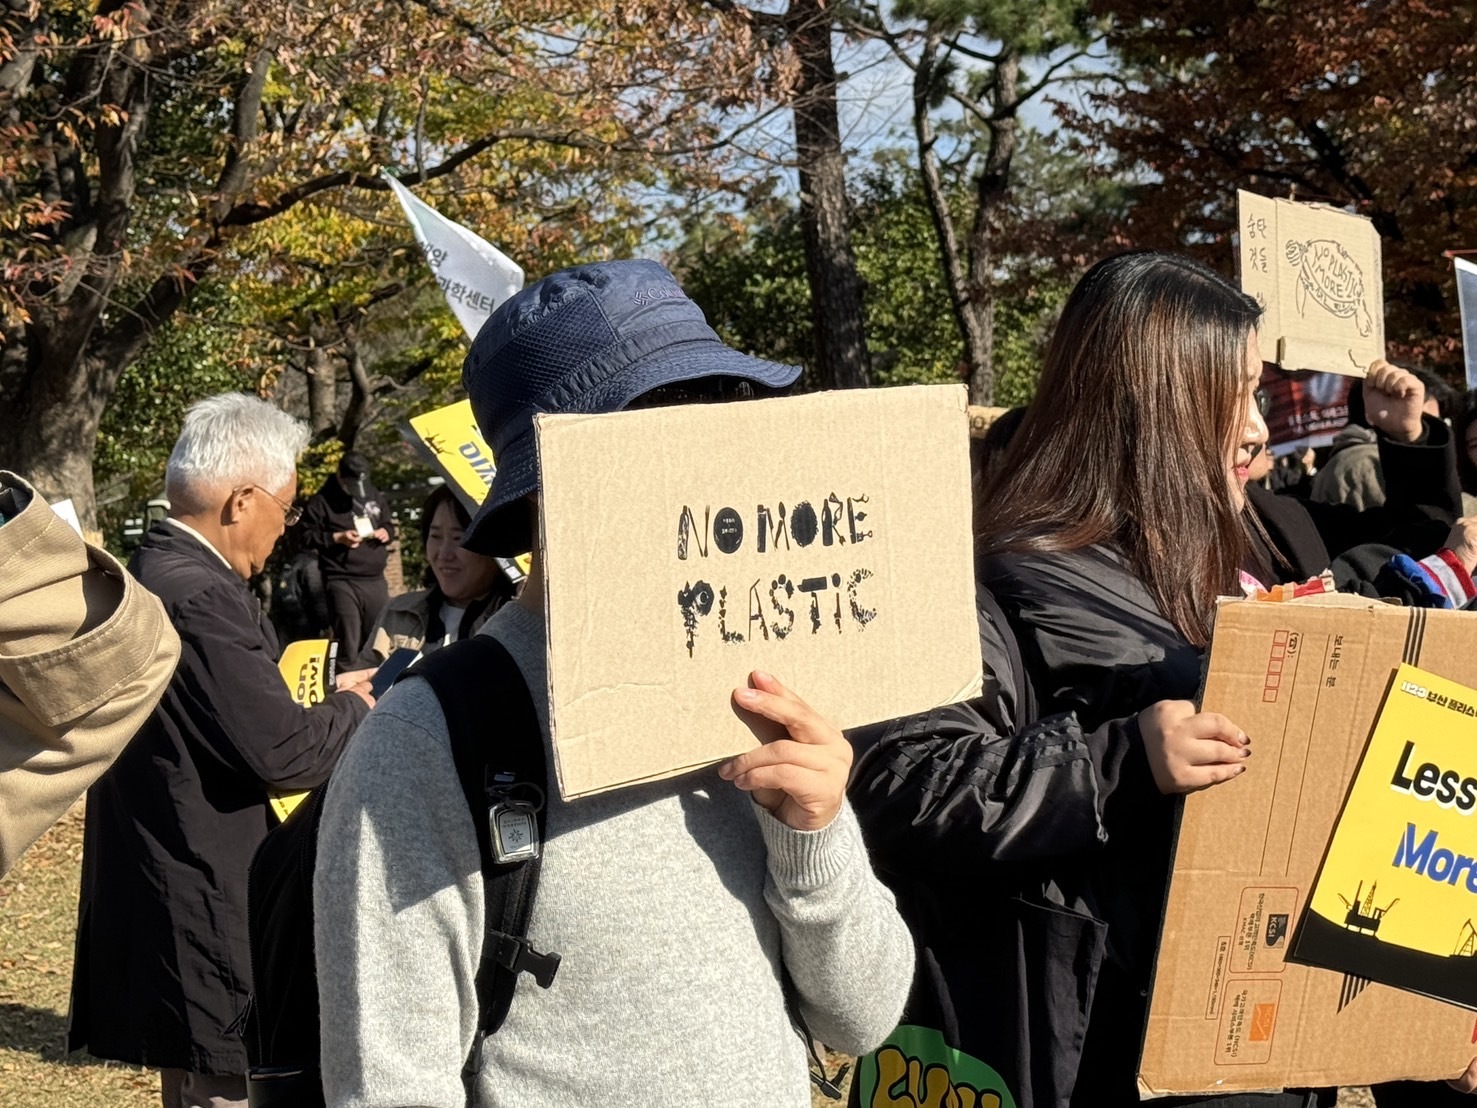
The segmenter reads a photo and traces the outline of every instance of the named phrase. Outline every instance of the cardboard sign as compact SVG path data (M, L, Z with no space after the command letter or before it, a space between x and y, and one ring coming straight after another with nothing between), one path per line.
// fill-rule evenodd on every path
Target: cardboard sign
M1265 311L1259 335L1263 358L1291 370L1318 370L1363 377L1372 361L1385 356L1381 246L1371 221L1327 206L1272 199L1238 190L1239 264L1242 290L1256 298Z
M1375 982L1360 974L1299 964L1290 958L1335 826L1392 681L1403 661L1466 685L1477 685L1477 619L1471 613L1413 609L1337 595L1309 602L1226 601L1219 607L1202 707L1224 713L1251 736L1254 755L1242 776L1184 799L1138 1083L1145 1096L1221 1093L1453 1078L1476 1056L1474 1012ZM1365 884L1336 890L1365 902L1371 880L1380 880L1372 907L1388 908L1389 879L1370 869ZM1382 863L1387 870L1398 845L1389 833ZM1334 884L1348 883L1342 869Z
M1001 407L993 407L969 405L967 411L969 422L969 433L971 438L983 438L993 424L1009 409Z
M1291 952L1294 959L1477 1009L1477 860L1477 839L1473 833L1477 804L1477 691L1403 664L1396 674L1334 833Z
M410 418L404 436L441 475L469 513L474 516L486 497L496 472L492 452L476 423L469 400L462 401ZM514 559L498 558L498 563L514 584L521 582L528 571L530 560L526 554Z
M1266 362L1260 384L1270 398L1270 410L1266 417L1270 446L1276 454L1330 445L1338 431L1347 425L1349 417L1349 398L1353 388L1360 387L1357 381L1343 374L1308 372L1290 372Z
M969 698L982 686L974 591L967 423L963 386L915 386L711 405L690 405L596 416L537 415L553 740L560 791L567 798L677 774L751 749L760 723L735 709L730 695L756 670L769 671L839 727L851 727Z
M1463 258L1455 258L1454 262L1463 340L1466 382L1469 389L1477 388L1477 264Z
M334 689L337 644L327 639L297 641L286 645L279 659L278 668L295 702L307 708L322 702ZM271 808L279 820L285 820L308 794L307 790L288 793L274 793L269 796Z

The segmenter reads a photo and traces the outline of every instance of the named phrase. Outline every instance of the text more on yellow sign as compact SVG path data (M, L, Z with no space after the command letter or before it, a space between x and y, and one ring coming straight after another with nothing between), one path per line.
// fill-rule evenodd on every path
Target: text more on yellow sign
M1477 1008L1477 727L1477 691L1404 663L1396 673L1331 840L1294 947L1295 959Z

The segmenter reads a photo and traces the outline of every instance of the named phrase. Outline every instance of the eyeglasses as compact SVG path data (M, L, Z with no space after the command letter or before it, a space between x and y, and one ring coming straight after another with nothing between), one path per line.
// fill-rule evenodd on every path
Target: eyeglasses
M297 524L301 518L303 512L301 508L285 503L267 489L255 483L249 487L263 492L283 510L284 524L287 528Z
M1272 408L1272 398L1269 391L1259 386L1254 392L1253 396L1257 407L1260 414L1264 420L1269 416Z

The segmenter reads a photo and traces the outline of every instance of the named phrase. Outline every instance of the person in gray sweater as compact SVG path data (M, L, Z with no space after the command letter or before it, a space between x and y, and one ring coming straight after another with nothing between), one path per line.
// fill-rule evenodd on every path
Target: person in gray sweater
M899 1021L913 972L912 941L889 892L875 877L854 814L844 798L852 750L840 732L772 677L755 673L734 704L783 725L789 736L704 771L565 802L550 786L542 873L527 937L534 948L561 952L560 973L547 991L521 975L507 1020L485 1043L474 1095L479 1105L539 1108L664 1104L806 1108L810 1102L806 1046L794 1029L781 980L788 971L801 1017L831 1048L858 1055L878 1045ZM459 1108L467 1102L461 1074L477 1028L474 980L485 926L479 853L439 704L425 682L410 678L387 695L361 728L330 783L321 823L314 894L325 1097L330 1108ZM531 547L539 484L532 426L533 411L591 412L788 387L799 370L755 360L723 346L665 268L632 260L579 267L544 279L500 306L475 340L463 371L475 415L500 463L493 485L464 542L479 553L513 555ZM523 593L481 628L508 648L533 695L544 743L549 744L542 576L537 558ZM496 741L499 708L488 705L489 741Z

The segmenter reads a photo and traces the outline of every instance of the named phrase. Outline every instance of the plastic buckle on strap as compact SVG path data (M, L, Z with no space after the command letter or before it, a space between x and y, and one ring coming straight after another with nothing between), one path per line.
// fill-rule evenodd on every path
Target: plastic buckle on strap
M484 1042L487 1036L486 1032L480 1028L476 1032L468 1057L464 1066L464 1075L474 1077L479 1073L482 1067Z
M833 1079L828 1073L815 1041L807 1036L807 1046L811 1062L809 1075L812 1082L827 1099L838 1100L843 1099L842 1085L850 1068L850 1063L841 1063Z
M838 1071L834 1080L830 1079L823 1072L810 1071L811 1080L826 1098L832 1100L841 1100L843 1096L839 1083L844 1080L849 1068L848 1065L843 1064Z
M546 989L551 986L560 964L561 956L556 952L545 954L535 951L526 940L498 932L495 958L498 964L516 973L530 973L539 986Z

